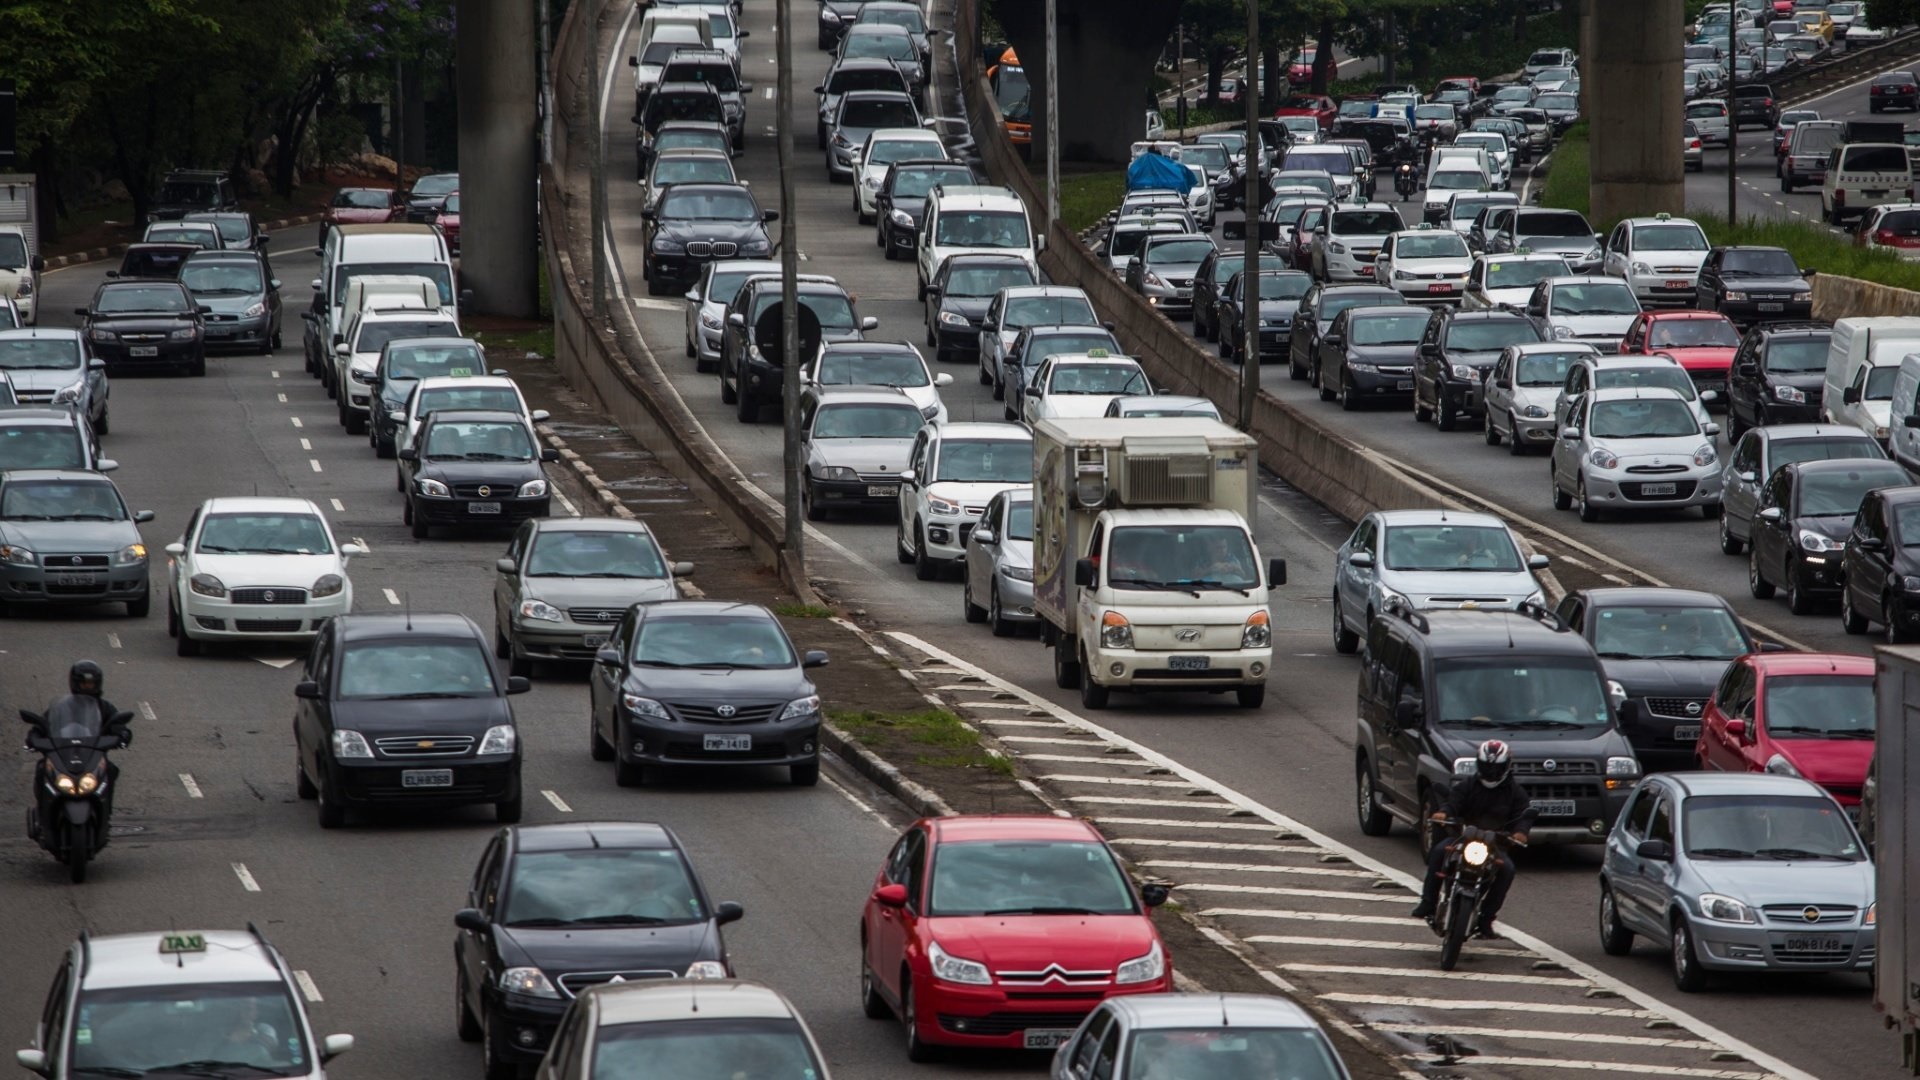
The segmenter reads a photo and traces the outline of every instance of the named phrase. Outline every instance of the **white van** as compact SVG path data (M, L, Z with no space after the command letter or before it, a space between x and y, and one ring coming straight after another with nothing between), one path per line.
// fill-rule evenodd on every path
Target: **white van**
M947 257L962 251L1014 255L1024 257L1033 267L1035 280L1041 279L1036 256L1045 247L1045 237L1036 238L1024 203L1010 187L936 184L926 201L924 219L916 244L919 300L925 302L927 286Z
M1821 210L1824 218L1833 225L1841 225L1845 219L1861 216L1872 206L1908 200L1914 178L1905 145L1898 143L1858 143L1838 146L1830 150L1825 176L1820 189Z
M1892 398L1889 404L1888 440L1890 456L1911 474L1920 475L1920 352L1909 352L1901 359L1893 385Z
M1887 440L1888 415L1893 393L1893 381L1902 358L1920 347L1920 317L1866 317L1838 319L1832 330L1823 393L1823 412L1827 421L1857 427L1883 441Z
M1472 145L1456 146L1436 146L1431 153L1426 178L1427 187L1432 187L1432 178L1444 166L1454 168L1450 163L1463 160L1473 163L1487 180L1488 186L1492 186L1497 170L1486 148Z
M331 377L323 380L344 401L348 400L348 393L355 388L350 380L348 359L340 354L339 349L352 338L356 321L363 312L377 308L404 308L435 311L452 317L452 311L440 306L438 288L428 277L406 274L370 274L353 278L347 283L340 316L341 337L330 344ZM361 402L364 407L365 394L362 386Z
M339 387L332 382L334 347L344 339L346 290L352 279L372 275L399 275L423 277L433 283L438 293L438 307L451 314L457 307L453 263L444 237L434 225L390 223L335 226L319 251L322 260L320 276L311 281L317 302L304 316L314 328L308 339L309 368L336 394Z

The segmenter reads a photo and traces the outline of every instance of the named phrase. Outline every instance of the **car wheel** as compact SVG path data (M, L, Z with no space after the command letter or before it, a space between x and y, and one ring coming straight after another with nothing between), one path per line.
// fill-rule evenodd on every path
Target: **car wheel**
M1722 517L1724 513L1723 503L1719 502L1702 504L1700 508L1703 518L1710 520L1716 520Z
M190 657L198 656L202 653L203 647L201 642L191 637L186 618L181 614L178 618L178 633L176 641L176 652L179 657Z
M789 766L790 782L792 786L803 787L812 787L818 785L820 774L820 763L817 759Z
M1845 633L1851 635L1864 634L1869 627L1869 622L1858 614L1853 604L1851 587L1842 586L1841 624Z
M971 574L963 569L961 594L964 620L969 623L980 623L985 621L987 616L986 609L974 604L971 594Z
M1902 604L1895 595L1890 594L1883 598L1883 615L1886 641L1890 644L1899 644L1908 640L1909 636L1902 628L1905 617Z
M1484 419L1484 440L1488 446L1499 446L1503 439L1495 426L1492 410L1487 410Z
M1801 579L1805 569L1789 565L1787 576L1787 604L1791 613L1797 615L1808 615L1813 613L1814 603L1813 598L1809 596L1802 583Z
M938 577L940 568L929 556L927 550L927 543L923 527L916 523L914 535L915 547L913 558L914 571L916 579L922 581L932 581Z
M1356 759L1356 808L1360 828L1364 835L1376 837L1388 835L1391 829L1392 816L1379 807L1375 789L1376 785L1372 769L1365 755L1358 755Z
M1759 565L1757 549L1749 547L1749 557L1748 582L1751 595L1757 599L1769 599L1775 594L1775 586L1764 578Z
M1620 923L1611 887L1603 883L1601 887L1598 909L1598 928L1601 947L1608 956L1626 956L1631 950L1634 934Z
M1782 171L1781 176L1780 188L1783 193L1792 193L1795 189L1795 184L1792 176L1789 171Z
M531 658L514 657L509 660L509 675L531 679L535 664Z
M1017 629L1016 624L1005 616L996 580L990 587L988 611L987 617L991 632L996 637L1012 637Z
M96 426L96 433L101 436L105 436L110 434L110 413L108 407L103 406Z
M1333 620L1333 646L1337 654L1352 655L1357 651L1360 636L1346 626L1340 600L1336 592L1332 602Z
M1063 636L1057 639L1052 650L1054 675L1056 686L1062 689L1073 689L1079 685L1079 664L1075 653L1072 639Z
M298 750L296 746L296 794L299 799L305 801L311 801L317 798L318 790L309 777L298 759Z
M1579 517L1584 522L1592 523L1600 520L1600 511L1590 500L1588 490L1583 475L1578 481L1577 499L1579 506Z
M1416 423L1426 423L1434 416L1432 410L1424 406L1416 383L1413 406L1413 415Z
M628 761L620 752L620 747L615 747L614 772L616 785L625 788L636 788L642 786L644 782L645 767L640 763Z
M801 495L805 519L809 521L820 521L825 519L826 515L824 509L820 506L811 481L805 481L802 486Z
M1527 452L1526 444L1521 438L1516 416L1510 413L1509 418L1510 424L1506 438L1510 455L1515 457L1524 456Z
M410 528L410 535L416 539L428 539L430 531L430 527L422 516L413 512L410 500L406 504L406 523Z
M1671 947L1674 982L1677 989L1689 993L1698 992L1705 989L1708 981L1706 972L1700 965L1688 924L1684 916L1676 917L1672 934Z
M869 1019L880 1020L892 1018L893 1012L879 992L871 970L863 957L860 976L860 995L863 1014ZM862 947L864 954L865 944L863 935Z
M176 638L180 636L180 615L170 594L167 610L167 632L169 637Z
M522 820L524 809L523 791L517 791L511 798L494 804L496 822L502 824L517 824Z
M1458 421L1458 415L1454 403L1443 394L1438 401L1436 425L1439 431L1452 431L1456 429Z
M459 958L457 952L455 958L456 966L456 1029L458 1038L463 1042L477 1043L485 1031L472 1015L471 1010L467 1007L468 985L464 972L458 968Z
M759 404L746 393L743 381L736 389L736 417L740 423L754 424L758 422L759 414Z
M150 615L151 597L150 592L141 595L137 600L127 601L126 610L129 617L136 618L146 618Z
M1078 686L1083 707L1090 710L1103 710L1108 707L1111 693L1110 688L1099 684L1095 681L1091 664L1083 656L1076 665L1078 673Z
M910 977L903 973L901 993L902 1004L901 1017L905 1030L907 1058L914 1063L927 1063L937 1059L938 1053L936 1047L921 1040L915 1006L915 997Z
M1238 705L1242 708L1249 709L1257 709L1263 705L1266 694L1266 685L1262 683L1257 685L1240 687L1235 690Z
M1720 548L1724 555L1741 555L1745 549L1745 542L1734 537L1730 532L1729 517L1724 512L1723 508L1718 527Z
M518 1080L521 1070L516 1062L502 1060L498 1049L492 1016L489 1013L483 1023L484 1029L482 1039L484 1080Z
M719 393L722 404L735 404L738 396L735 386L730 382L724 370L719 379Z
M1550 464L1549 472L1552 502L1554 510L1564 511L1570 509L1572 505L1572 497L1560 487L1556 474Z

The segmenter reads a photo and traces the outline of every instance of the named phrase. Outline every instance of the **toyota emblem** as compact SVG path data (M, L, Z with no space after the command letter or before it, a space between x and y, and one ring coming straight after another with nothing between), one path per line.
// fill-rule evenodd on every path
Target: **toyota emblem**
M1175 632L1176 639L1182 642L1194 642L1200 639L1201 633L1199 629L1195 628L1181 628Z
M1684 707L1685 714L1691 717L1697 717L1701 715L1703 711L1703 707L1701 703L1697 701L1688 701Z
M716 707L716 713L719 717L726 718L730 718L736 715L737 710L735 706L724 704Z
M1542 764L1543 772L1552 773L1557 771L1557 761L1553 759L1545 759Z
M491 491L490 487L486 485L480 485L477 489L477 494L482 497L490 496Z
M265 590L262 595L265 602L272 603L275 598L275 593L271 590Z
M1810 923L1814 923L1818 922L1821 916L1821 912L1818 907L1810 906L1805 908L1802 914L1806 922Z

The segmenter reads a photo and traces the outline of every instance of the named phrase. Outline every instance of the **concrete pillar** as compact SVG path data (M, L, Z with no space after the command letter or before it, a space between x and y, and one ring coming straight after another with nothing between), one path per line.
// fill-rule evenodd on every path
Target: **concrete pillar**
M1591 151L1591 220L1596 229L1604 230L1623 217L1669 212L1678 213L1685 209L1681 93L1683 6L1676 3L1589 3L1591 28L1582 62Z
M464 233L460 270L460 287L472 290L471 312L525 318L538 315L535 234L535 187L538 146L536 125L535 6L511 0L458 0L456 51L459 160L464 215L488 226Z
M1059 98L1062 160L1128 162L1130 144L1143 138L1148 84L1164 42L1172 35L1178 16L1178 5L1155 0L1058 0ZM1044 85L1046 54L1043 3L999 4L997 16L1037 92ZM1046 137L1044 111L1035 100L1032 160L1042 160Z

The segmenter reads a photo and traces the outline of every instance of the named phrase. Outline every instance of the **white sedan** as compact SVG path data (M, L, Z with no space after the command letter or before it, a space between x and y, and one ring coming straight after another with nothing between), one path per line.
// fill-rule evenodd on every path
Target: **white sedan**
M181 539L166 546L169 562L168 628L180 656L196 656L209 641L310 639L327 618L352 611L352 586L347 574L347 559L366 550L357 543L338 543L324 515L311 500L273 497L236 497L209 499L194 512Z
M949 156L938 134L917 128L883 128L871 132L859 155L854 177L854 206L859 223L871 224L877 211L877 195L891 164L896 161L919 160L947 160Z
M1394 287L1410 303L1460 303L1474 259L1463 237L1449 229L1436 229L1423 225L1419 229L1399 232L1389 236L1375 262L1375 283Z

